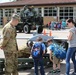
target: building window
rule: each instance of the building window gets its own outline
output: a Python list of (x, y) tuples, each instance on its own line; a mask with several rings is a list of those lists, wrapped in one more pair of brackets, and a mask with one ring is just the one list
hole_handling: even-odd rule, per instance
[(17, 13), (20, 14), (21, 9), (19, 8), (17, 8)]
[(4, 10), (0, 9), (0, 25), (3, 25), (3, 11)]
[(56, 16), (57, 14), (57, 9), (56, 11), (55, 7), (45, 7), (44, 10), (44, 16)]
[(42, 15), (42, 13), (41, 8), (38, 8), (38, 14)]
[(73, 18), (76, 23), (76, 7), (74, 7), (73, 10)]
[(64, 19), (73, 18), (73, 7), (60, 7), (60, 11), (59, 16), (60, 14), (59, 18), (61, 19)]
[(11, 16), (14, 12), (14, 9), (5, 9), (5, 16), (7, 17), (7, 21), (9, 21), (11, 17)]

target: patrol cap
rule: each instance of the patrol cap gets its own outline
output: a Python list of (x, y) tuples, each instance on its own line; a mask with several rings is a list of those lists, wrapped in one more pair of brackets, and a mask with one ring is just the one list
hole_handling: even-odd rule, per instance
[(28, 5), (25, 5), (23, 8), (26, 9), (24, 8), (28, 8)]
[(20, 20), (20, 18), (19, 14), (15, 13), (12, 15), (13, 20), (14, 19)]
[(31, 8), (34, 8), (34, 6), (31, 6)]

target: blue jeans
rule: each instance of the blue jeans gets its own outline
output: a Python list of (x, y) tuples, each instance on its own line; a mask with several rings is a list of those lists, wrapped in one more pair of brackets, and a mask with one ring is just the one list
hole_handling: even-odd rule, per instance
[(38, 59), (34, 59), (34, 63), (35, 71), (35, 75), (39, 75), (38, 72), (38, 65), (40, 65), (40, 71), (41, 75), (45, 75), (43, 63), (43, 58), (40, 59), (36, 60)]
[(70, 69), (70, 57), (72, 59), (74, 66), (74, 72), (76, 72), (76, 62), (75, 57), (76, 47), (72, 47), (68, 48), (66, 56), (66, 74), (69, 75)]

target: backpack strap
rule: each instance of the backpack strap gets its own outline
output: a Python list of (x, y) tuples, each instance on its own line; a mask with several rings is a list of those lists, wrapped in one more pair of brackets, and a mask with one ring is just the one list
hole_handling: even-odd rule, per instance
[(41, 57), (43, 55), (42, 44), (41, 42), (40, 44), (40, 51)]

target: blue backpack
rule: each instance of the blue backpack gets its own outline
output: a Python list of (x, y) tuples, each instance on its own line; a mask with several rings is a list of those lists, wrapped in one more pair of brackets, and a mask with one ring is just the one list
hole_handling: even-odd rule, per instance
[(63, 47), (56, 45), (55, 44), (55, 49), (53, 53), (57, 58), (61, 59), (65, 59), (66, 57), (66, 51)]
[(31, 52), (32, 50), (32, 55), (33, 59), (38, 59), (42, 57), (43, 52), (42, 47), (42, 43), (35, 43), (33, 46)]

